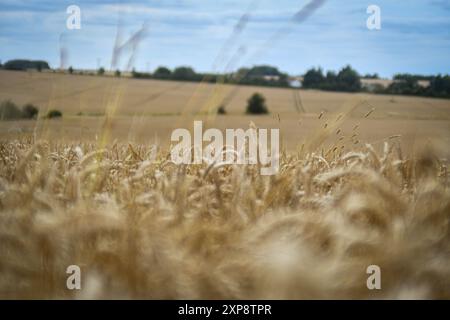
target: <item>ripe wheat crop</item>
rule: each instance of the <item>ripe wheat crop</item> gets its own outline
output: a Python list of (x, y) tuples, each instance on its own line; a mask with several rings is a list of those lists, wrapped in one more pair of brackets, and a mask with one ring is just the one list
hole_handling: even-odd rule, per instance
[[(96, 143), (60, 143), (22, 138), (0, 141), (0, 298), (35, 298), (94, 299), (107, 298), (231, 299), (408, 298), (450, 298), (450, 198), (447, 163), (428, 150), (406, 159), (398, 146), (386, 144), (383, 152), (377, 152), (369, 144), (344, 154), (338, 147), (324, 152), (283, 152), (280, 163), (280, 172), (274, 176), (260, 176), (258, 166), (220, 165), (173, 165), (167, 152), (155, 149), (148, 146), (115, 143), (100, 150)], [(77, 264), (82, 270), (82, 290), (67, 290), (66, 267)], [(366, 267), (373, 264), (381, 267), (382, 290), (368, 290)]]

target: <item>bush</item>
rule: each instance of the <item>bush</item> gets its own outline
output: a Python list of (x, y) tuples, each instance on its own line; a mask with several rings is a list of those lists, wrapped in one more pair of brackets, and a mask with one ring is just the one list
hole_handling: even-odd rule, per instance
[(387, 92), (393, 94), (403, 94), (410, 95), (419, 94), (422, 88), (419, 86), (418, 82), (419, 81), (412, 77), (408, 78), (406, 78), (401, 80), (397, 80), (390, 84), (387, 89)]
[(120, 70), (116, 70), (115, 72), (115, 76), (118, 77), (122, 76), (121, 75), (121, 71)]
[(224, 106), (222, 105), (218, 108), (217, 113), (220, 114), (226, 114), (226, 110)]
[(31, 104), (27, 104), (20, 108), (14, 103), (9, 100), (3, 101), (0, 105), (0, 120), (4, 120), (31, 119), (36, 118), (39, 111), (38, 108)]
[(72, 66), (71, 65), (68, 69), (69, 74), (73, 74), (73, 72), (74, 70)]
[(247, 108), (246, 113), (249, 114), (267, 114), (268, 110), (266, 105), (264, 96), (258, 93), (254, 93), (248, 100)]
[(103, 75), (105, 73), (105, 69), (102, 67), (100, 67), (97, 72), (98, 75)]
[(58, 118), (62, 117), (62, 112), (58, 110), (50, 110), (47, 114), (47, 118), (51, 119), (54, 118)]
[(22, 111), (20, 109), (16, 104), (9, 100), (5, 101), (3, 101), (0, 105), (0, 119), (3, 120), (12, 120), (19, 119), (23, 117)]
[(30, 119), (36, 118), (39, 112), (39, 109), (32, 104), (26, 104), (22, 109), (23, 118)]

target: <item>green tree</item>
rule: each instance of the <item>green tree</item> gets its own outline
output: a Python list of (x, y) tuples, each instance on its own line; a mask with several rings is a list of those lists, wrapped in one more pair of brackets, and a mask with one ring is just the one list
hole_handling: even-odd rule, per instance
[(418, 94), (421, 90), (420, 86), (419, 86), (417, 78), (413, 76), (406, 76), (400, 80), (396, 80), (392, 83), (391, 83), (387, 89), (388, 93), (394, 94), (398, 94), (413, 95)]
[(431, 80), (428, 89), (429, 95), (440, 97), (450, 97), (450, 77), (449, 75), (441, 76), (443, 75), (438, 75)]
[(74, 70), (72, 66), (71, 65), (68, 69), (69, 74), (73, 74), (73, 72)]
[(115, 76), (118, 77), (122, 76), (121, 75), (121, 71), (120, 70), (116, 70), (115, 72)]
[(336, 87), (338, 83), (338, 78), (337, 74), (333, 71), (328, 71), (324, 80), (322, 84), (320, 85), (319, 86), (320, 89), (329, 90), (336, 90)]
[(275, 67), (274, 67), (266, 65), (263, 65), (259, 66), (255, 66), (251, 68), (248, 72), (248, 77), (254, 77), (273, 76), (280, 76), (283, 74)]
[(343, 91), (356, 92), (361, 90), (361, 83), (359, 74), (353, 69), (349, 66), (346, 66), (338, 73), (337, 78), (337, 89), (341, 91)]
[(325, 82), (325, 78), (324, 76), (321, 68), (317, 69), (313, 68), (306, 72), (303, 78), (302, 86), (305, 88), (319, 88)]
[(163, 66), (159, 66), (154, 72), (153, 75), (155, 78), (162, 79), (168, 79), (171, 77), (172, 73), (172, 71), (168, 68)]
[(248, 68), (244, 68), (245, 67), (238, 69), (238, 70), (235, 74), (235, 78), (239, 79), (243, 79), (247, 76), (250, 71), (250, 69)]
[(177, 67), (174, 71), (172, 77), (175, 80), (182, 80), (193, 81), (197, 79), (198, 77), (194, 70), (192, 68), (183, 66), (181, 67)]
[(97, 74), (99, 75), (103, 75), (105, 73), (105, 69), (102, 67), (101, 67), (97, 70)]
[(248, 114), (266, 114), (268, 113), (268, 109), (266, 105), (264, 96), (258, 93), (254, 93), (248, 100), (246, 112)]
[(379, 79), (379, 75), (377, 73), (371, 74), (367, 73), (369, 74), (364, 75), (364, 78), (367, 79)]
[[(238, 82), (242, 84), (256, 85), (267, 86), (274, 86), (285, 87), (289, 86), (288, 75), (279, 71), (276, 67), (265, 65), (261, 65), (259, 66), (255, 66), (249, 69), (247, 68), (241, 68), (235, 73), (234, 82)], [(233, 81), (233, 77), (229, 80)]]

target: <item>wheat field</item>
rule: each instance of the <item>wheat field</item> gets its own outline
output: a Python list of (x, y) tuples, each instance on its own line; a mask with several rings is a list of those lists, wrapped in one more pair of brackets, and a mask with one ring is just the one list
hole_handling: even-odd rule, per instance
[[(176, 166), (169, 161), (168, 152), (143, 145), (114, 143), (102, 147), (99, 142), (81, 143), (35, 141), (31, 137), (14, 140), (1, 140), (0, 147), (0, 298), (128, 299), (132, 298), (165, 299), (350, 299), (392, 298), (421, 299), (450, 298), (450, 193), (448, 187), (448, 162), (439, 157), (439, 148), (426, 147), (414, 158), (405, 158), (398, 144), (385, 144), (382, 152), (377, 152), (370, 144), (346, 153), (335, 147), (322, 154), (306, 150), (282, 154), (279, 175), (261, 177), (257, 166), (212, 164)], [(74, 264), (80, 266), (82, 273), (82, 290), (66, 290), (66, 267)], [(382, 290), (368, 290), (366, 268), (374, 264), (381, 267)]]
[[(172, 82), (0, 71), (0, 97), (20, 104), (31, 102), (45, 109), (58, 108), (65, 113), (62, 120), (33, 120), (3, 121), (0, 125), (0, 298), (7, 299), (301, 299), (450, 299), (450, 196), (448, 174), (450, 117), (448, 100), (335, 93), (242, 87), (227, 107), (228, 115), (212, 116), (204, 106), (215, 86)], [(280, 128), (282, 147), (279, 174), (261, 177), (258, 165), (232, 165), (221, 163), (176, 166), (170, 161), (169, 134), (176, 127), (191, 127), (193, 118), (205, 120), (211, 128), (246, 128), (250, 124), (262, 128)], [(261, 91), (267, 97), (271, 114), (267, 116), (248, 116), (241, 114), (247, 98), (253, 91)], [(72, 264), (81, 267), (81, 290), (67, 290), (67, 270)], [(369, 290), (367, 267), (378, 265), (381, 271), (381, 290)], [(303, 110), (298, 114), (293, 103), (299, 93)]]

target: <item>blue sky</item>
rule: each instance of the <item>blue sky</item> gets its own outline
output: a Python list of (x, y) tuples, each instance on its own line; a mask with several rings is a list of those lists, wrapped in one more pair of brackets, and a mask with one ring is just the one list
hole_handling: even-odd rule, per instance
[[(147, 30), (145, 37), (139, 42), (133, 64), (137, 70), (152, 70), (161, 64), (170, 67), (189, 65), (202, 72), (213, 71), (221, 72), (258, 64), (272, 64), (291, 74), (301, 74), (313, 66), (336, 70), (349, 63), (362, 73), (376, 72), (385, 77), (401, 72), (428, 74), (450, 73), (450, 0), (328, 0), (311, 16), (301, 23), (292, 22), (291, 17), (311, 0), (143, 0), (137, 1), (39, 0), (0, 0), (0, 58), (3, 62), (15, 58), (40, 59), (47, 60), (53, 68), (60, 66), (60, 47), (64, 46), (68, 54), (66, 64), (79, 68), (96, 68), (99, 64), (109, 69), (120, 16), (122, 39), (126, 40), (146, 22)], [(366, 28), (367, 6), (375, 3), (381, 8), (382, 30), (372, 32)], [(66, 25), (66, 8), (73, 4), (81, 8), (81, 30), (67, 30)], [(246, 27), (229, 43), (226, 49), (222, 49), (244, 13), (249, 13)], [(118, 67), (125, 69), (131, 52), (123, 52)], [(215, 60), (221, 51), (221, 59)]]

